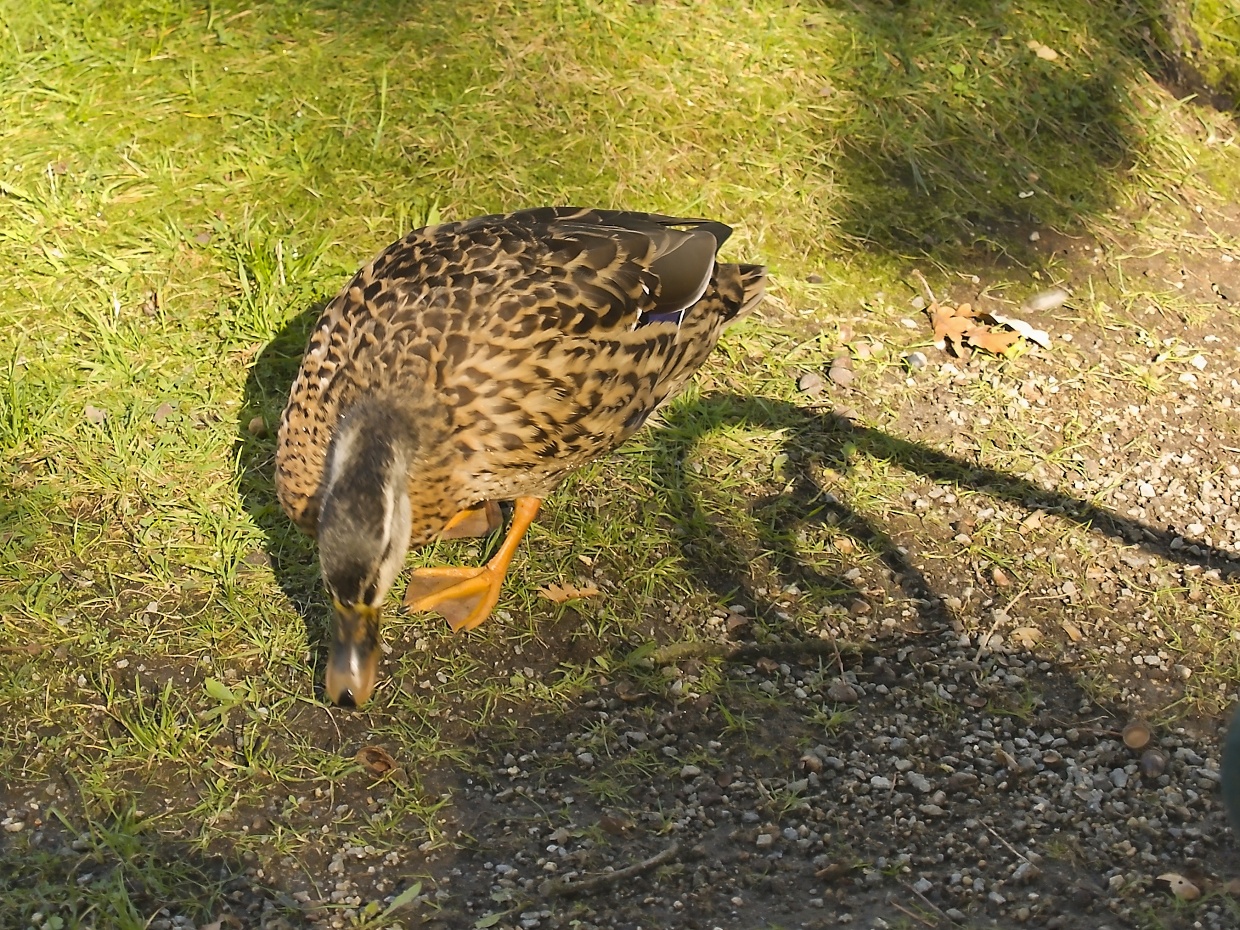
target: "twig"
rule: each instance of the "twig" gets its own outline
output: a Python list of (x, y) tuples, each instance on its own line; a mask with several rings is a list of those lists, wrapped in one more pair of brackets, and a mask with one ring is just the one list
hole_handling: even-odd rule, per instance
[(1007, 613), (1008, 609), (1015, 605), (1029, 590), (1028, 584), (1015, 595), (1001, 606), (1002, 612), (995, 620), (987, 634), (979, 639), (978, 646), (973, 662), (978, 663), (983, 652), (989, 644), (991, 638), (1004, 618), (1008, 620)]
[(1033, 865), (1032, 861), (1024, 854), (1019, 851), (1003, 837), (988, 825), (983, 823), (983, 826), (1012, 853), (1021, 859)]
[(919, 281), (925, 290), (930, 303), (936, 303), (936, 298), (926, 279), (920, 270), (915, 269), (911, 272)]
[(950, 923), (954, 923), (941, 909), (910, 885), (901, 881), (901, 885), (918, 898), (924, 905), (941, 918), (948, 921)]
[(928, 927), (934, 928), (938, 927), (938, 922), (932, 923), (923, 917), (903, 906), (898, 901), (890, 900), (889, 902), (897, 909), (919, 922)]
[(857, 655), (865, 654), (862, 645), (846, 642), (842, 644), (833, 639), (810, 639), (784, 643), (758, 644), (727, 644), (712, 642), (684, 642), (672, 643), (655, 649), (649, 656), (650, 661), (657, 665), (671, 665), (690, 658), (718, 658), (727, 661), (748, 662), (761, 658), (793, 658), (806, 655), (816, 655), (838, 657), (844, 652)]
[(579, 881), (569, 881), (561, 879), (545, 881), (539, 888), (540, 893), (548, 897), (566, 897), (594, 893), (642, 874), (671, 860), (678, 855), (680, 847), (678, 842), (673, 842), (669, 847), (646, 859), (619, 870), (601, 873)]

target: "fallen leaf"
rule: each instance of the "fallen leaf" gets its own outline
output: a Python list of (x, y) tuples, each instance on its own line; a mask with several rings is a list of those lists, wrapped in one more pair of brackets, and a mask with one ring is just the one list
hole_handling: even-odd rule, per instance
[[(962, 308), (946, 306), (933, 302), (927, 309), (934, 331), (934, 338), (940, 348), (945, 348), (948, 339), (960, 345), (964, 332), (973, 324), (971, 315), (960, 312)], [(963, 305), (966, 309), (969, 305)]]
[(1041, 630), (1035, 627), (1020, 627), (1013, 630), (1010, 638), (1016, 640), (1023, 648), (1032, 648), (1042, 637)]
[(154, 411), (152, 418), (155, 423), (160, 423), (175, 412), (175, 407), (165, 401)]
[(598, 595), (601, 591), (596, 587), (588, 583), (582, 587), (554, 584), (538, 589), (538, 593), (554, 603), (561, 604), (571, 599), (584, 598)]
[(994, 753), (995, 759), (1006, 767), (1010, 771), (1014, 772), (1019, 770), (1019, 764), (1014, 756), (1002, 748), (997, 746)]
[(616, 683), (615, 688), (615, 693), (622, 701), (629, 702), (634, 702), (640, 700), (645, 697), (647, 692), (637, 687), (632, 681), (622, 680)]
[(1065, 632), (1073, 642), (1081, 642), (1084, 638), (1082, 632), (1076, 624), (1069, 620), (1061, 620), (1061, 625)]
[(618, 816), (604, 815), (598, 821), (598, 826), (606, 833), (613, 836), (622, 836), (632, 829), (634, 825), (633, 821)]
[(1180, 900), (1189, 901), (1195, 900), (1200, 897), (1201, 891), (1194, 883), (1178, 873), (1169, 872), (1158, 875), (1158, 880), (1168, 882), (1171, 893)]
[(1035, 40), (1030, 40), (1026, 43), (1028, 48), (1034, 52), (1038, 58), (1048, 61), (1054, 61), (1058, 59), (1059, 55), (1057, 51)]
[(267, 432), (267, 427), (263, 416), (256, 416), (251, 419), (247, 425), (247, 432), (251, 435), (257, 438), (261, 438), (265, 436)]
[(822, 881), (832, 881), (847, 875), (857, 867), (850, 863), (840, 862), (828, 864), (814, 873), (815, 878)]
[(1006, 355), (1020, 337), (1017, 333), (993, 330), (983, 326), (975, 325), (966, 331), (964, 335), (970, 345), (996, 355)]
[(1018, 318), (993, 313), (988, 315), (997, 323), (1007, 326), (1026, 339), (1037, 344), (1043, 348), (1049, 349), (1051, 345), (1051, 337), (1047, 331), (1036, 329), (1026, 322)]
[(84, 409), (84, 416), (90, 422), (97, 425), (101, 424), (106, 420), (107, 414), (104, 410), (88, 404)]
[(356, 754), (355, 759), (364, 766), (374, 775), (384, 776), (398, 768), (394, 759), (384, 748), (377, 746), (368, 746), (360, 749)]

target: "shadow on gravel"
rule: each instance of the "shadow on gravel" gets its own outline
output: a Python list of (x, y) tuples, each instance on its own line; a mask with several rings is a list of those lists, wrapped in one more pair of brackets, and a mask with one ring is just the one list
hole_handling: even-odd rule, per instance
[(846, 579), (822, 576), (812, 571), (797, 551), (797, 530), (805, 524), (828, 522), (880, 557), (907, 596), (919, 603), (923, 622), (936, 627), (947, 621), (940, 599), (890, 535), (821, 486), (811, 474), (815, 464), (846, 472), (851, 454), (883, 460), (932, 480), (985, 493), (995, 499), (1061, 516), (1110, 537), (1128, 542), (1171, 562), (1197, 564), (1234, 577), (1240, 570), (1230, 553), (1191, 539), (1173, 547), (1176, 534), (1119, 515), (1105, 508), (1042, 487), (1023, 477), (971, 464), (927, 446), (854, 424), (839, 415), (758, 397), (716, 393), (667, 410), (659, 442), (669, 450), (671, 462), (662, 482), (690, 504), (681, 523), (715, 535), (706, 539), (686, 533), (682, 550), (691, 571), (712, 590), (761, 614), (775, 607), (753, 590), (748, 562), (726, 559), (730, 543), (697, 511), (680, 464), (698, 439), (717, 428), (738, 425), (785, 432), (787, 489), (783, 494), (759, 500), (750, 506), (764, 530), (759, 541), (787, 582), (831, 591), (831, 599), (846, 604), (860, 593)]

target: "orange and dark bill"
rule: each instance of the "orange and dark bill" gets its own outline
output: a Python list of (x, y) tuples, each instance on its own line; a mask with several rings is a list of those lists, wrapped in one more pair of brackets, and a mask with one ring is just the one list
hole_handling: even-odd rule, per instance
[(359, 707), (369, 699), (376, 685), (379, 657), (379, 632), (380, 610), (363, 604), (347, 605), (335, 600), (335, 621), (326, 674), (326, 694), (333, 702), (343, 707)]

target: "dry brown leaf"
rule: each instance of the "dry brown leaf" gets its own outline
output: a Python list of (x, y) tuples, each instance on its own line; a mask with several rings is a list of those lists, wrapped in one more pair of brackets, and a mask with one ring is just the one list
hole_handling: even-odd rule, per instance
[(1051, 48), (1035, 40), (1030, 40), (1026, 43), (1028, 48), (1034, 52), (1036, 56), (1044, 60), (1051, 61), (1057, 60), (1059, 56), (1058, 52)]
[(1196, 900), (1201, 894), (1200, 889), (1192, 882), (1178, 873), (1169, 872), (1158, 875), (1158, 880), (1167, 882), (1173, 895), (1179, 899), (1185, 901)]
[(958, 345), (963, 342), (965, 333), (975, 325), (970, 319), (957, 316), (944, 321), (936, 331), (936, 339), (941, 342), (951, 340)]
[(621, 816), (604, 815), (598, 819), (597, 825), (606, 833), (613, 836), (623, 836), (634, 827), (634, 822)]
[(1038, 641), (1042, 638), (1042, 633), (1040, 629), (1036, 627), (1020, 627), (1013, 630), (1010, 638), (1017, 642), (1024, 648), (1029, 649), (1036, 645)]
[(815, 878), (825, 882), (833, 881), (847, 875), (858, 867), (852, 863), (844, 862), (829, 863), (815, 872)]
[(393, 771), (397, 768), (395, 760), (384, 748), (377, 746), (368, 746), (360, 749), (355, 755), (355, 759), (364, 766), (374, 775), (384, 776)]
[(646, 696), (647, 692), (641, 689), (631, 681), (626, 680), (622, 680), (617, 682), (614, 689), (616, 694), (622, 701), (629, 702), (634, 702), (640, 700)]
[(983, 326), (975, 325), (964, 334), (970, 345), (976, 348), (998, 355), (1006, 355), (1020, 337), (1016, 332), (993, 330)]
[(936, 344), (943, 349), (950, 347), (957, 355), (968, 355), (968, 349), (965, 343), (965, 336), (968, 330), (976, 325), (976, 313), (969, 303), (965, 303), (954, 307), (934, 302), (925, 309), (932, 325)]
[(554, 584), (538, 589), (538, 593), (554, 603), (561, 604), (569, 600), (579, 598), (585, 598), (598, 595), (600, 592), (598, 588), (591, 584), (580, 587), (569, 585)]
[(1051, 338), (1047, 331), (1037, 329), (1025, 321), (1015, 317), (997, 314), (990, 314), (990, 318), (997, 323), (1008, 327), (1024, 338), (1046, 349), (1051, 348)]
[(1068, 637), (1074, 642), (1081, 642), (1084, 637), (1082, 632), (1076, 624), (1069, 620), (1061, 620), (1061, 625)]

